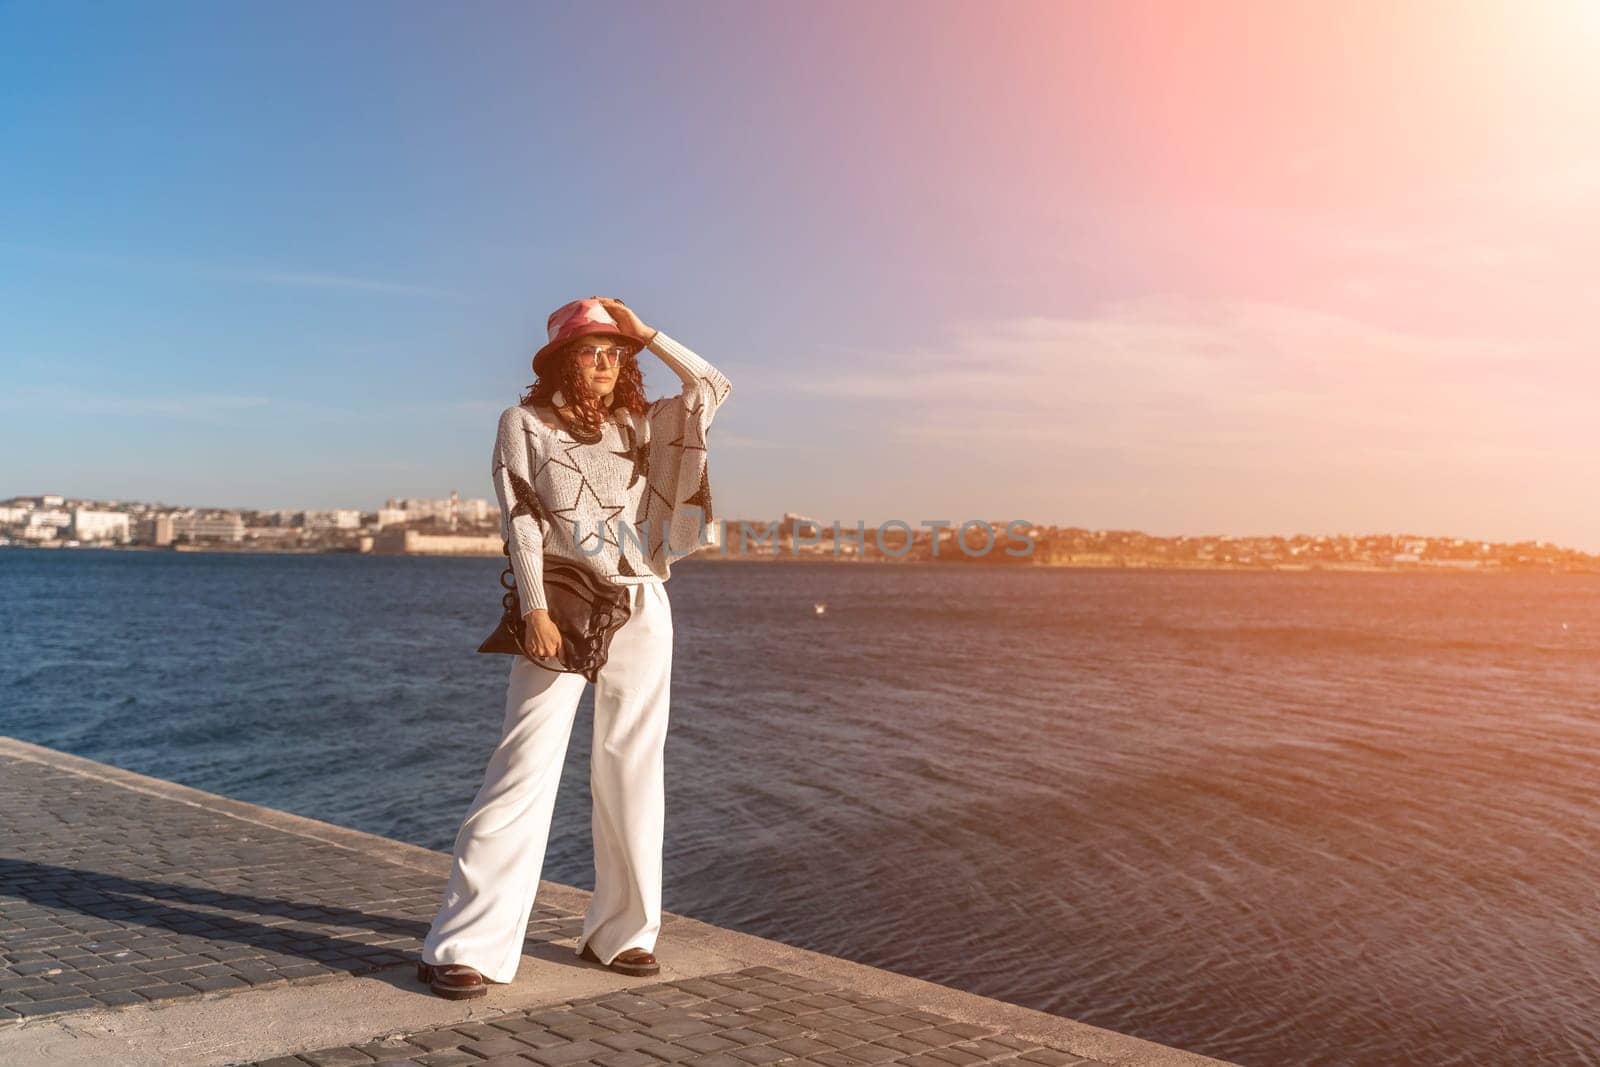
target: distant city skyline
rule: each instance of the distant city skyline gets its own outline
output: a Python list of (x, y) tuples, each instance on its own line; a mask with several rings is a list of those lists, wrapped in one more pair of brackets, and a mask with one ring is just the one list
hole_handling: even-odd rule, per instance
[[(1168, 534), (1123, 527), (1096, 527), (1073, 523), (1028, 523), (1034, 527), (1058, 530), (1078, 529), (1098, 534), (1130, 534), (1162, 541), (1351, 541), (1396, 539), (1488, 549), (1523, 544), (1589, 555), (1600, 555), (1577, 546), (1540, 538), (1499, 541), (1452, 532), (1405, 530), (1307, 530), (1234, 533), (1230, 531), (1192, 531)], [(414, 520), (401, 505), (420, 505), (419, 519), (440, 519), (448, 498), (389, 498), (379, 507), (277, 508), (222, 507), (125, 498), (96, 500), (109, 506), (236, 515), (248, 514), (327, 519), (338, 514), (349, 517), (374, 515), (380, 528), (387, 521), (403, 525)], [(778, 516), (722, 515), (716, 521), (734, 531), (747, 523), (758, 537), (765, 528), (787, 527), (796, 522), (816, 527), (825, 540), (831, 540), (832, 526), (838, 522), (842, 535), (850, 538), (860, 522), (868, 531), (883, 525), (904, 525), (919, 541), (928, 537), (934, 529), (941, 529), (941, 537), (948, 537), (968, 519), (943, 520), (891, 518), (872, 523), (857, 519), (822, 518), (790, 510)], [(489, 498), (462, 497), (458, 501), (462, 523), (469, 525), (496, 524), (498, 517), (497, 503)], [(72, 512), (91, 499), (56, 493), (19, 495), (0, 499), (0, 520), (5, 519), (6, 502), (27, 499), (56, 501), (43, 508)], [(1008, 519), (992, 523), (997, 537), (1006, 532)], [(987, 521), (977, 515), (970, 518), (975, 524)], [(8, 527), (0, 521), (0, 534)], [(358, 525), (354, 522), (328, 525)]]
[[(464, 12), (421, 3), (229, 8), (186, 2), (81, 12), (42, 4), (0, 8), (0, 39), (21, 42), (0, 66), (0, 120), (8, 150), (0, 207), (0, 493), (205, 502), (215, 507), (330, 509), (387, 497), (488, 496), (496, 417), (527, 385), (548, 312), (576, 295), (613, 294), (728, 373), (736, 389), (710, 436), (712, 481), (721, 513), (855, 518), (1013, 516), (1041, 524), (1182, 534), (1396, 531), (1498, 542), (1544, 541), (1600, 553), (1598, 337), (1592, 313), (1592, 235), (1600, 221), (1600, 19), (1589, 2), (1510, 5), (1316, 7), (1224, 0), (1189, 18), (1160, 5), (818, 3), (806, 7), (612, 4), (597, 36), (593, 9), (486, 3)], [(643, 356), (649, 393), (677, 391), (670, 372)]]

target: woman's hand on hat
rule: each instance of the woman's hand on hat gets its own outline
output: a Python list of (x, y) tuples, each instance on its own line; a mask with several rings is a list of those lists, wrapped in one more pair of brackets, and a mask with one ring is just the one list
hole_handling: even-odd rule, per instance
[(612, 298), (597, 296), (595, 297), (607, 311), (625, 334), (642, 344), (648, 344), (657, 331), (645, 324), (635, 313), (619, 300)]

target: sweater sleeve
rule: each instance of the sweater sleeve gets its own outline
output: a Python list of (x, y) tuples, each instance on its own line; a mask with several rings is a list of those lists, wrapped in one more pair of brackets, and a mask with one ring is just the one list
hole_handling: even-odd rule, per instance
[[(731, 393), (732, 384), (724, 374), (695, 352), (658, 329), (647, 348), (659, 356), (675, 373), (683, 384), (680, 394), (656, 401), (652, 408), (659, 406), (661, 414), (681, 418), (686, 414), (692, 417), (702, 431), (710, 425), (715, 412)], [(659, 413), (652, 410), (652, 418)]]
[(676, 373), (683, 385), (679, 394), (655, 400), (648, 408), (649, 442), (647, 503), (645, 513), (657, 557), (689, 554), (704, 546), (708, 527), (715, 523), (707, 461), (707, 431), (716, 412), (733, 391), (730, 379), (704, 358), (659, 330), (646, 347), (660, 357)]
[(544, 530), (547, 513), (532, 486), (532, 474), (541, 436), (528, 426), (528, 417), (519, 405), (505, 409), (500, 417), (493, 454), (492, 475), (500, 510), (502, 536), (506, 543), (519, 598), (519, 605), (524, 615), (536, 608), (547, 608), (542, 581)]

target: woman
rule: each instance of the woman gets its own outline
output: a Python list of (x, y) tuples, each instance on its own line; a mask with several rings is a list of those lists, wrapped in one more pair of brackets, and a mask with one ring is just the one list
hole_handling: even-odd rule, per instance
[[(644, 323), (618, 299), (594, 297), (565, 304), (547, 320), (549, 340), (532, 359), (537, 380), (521, 401), (501, 414), (491, 468), (532, 655), (555, 656), (561, 638), (546, 609), (540, 570), (545, 554), (581, 562), (612, 582), (627, 586), (630, 617), (615, 634), (596, 682), (590, 771), (595, 887), (575, 951), (580, 957), (633, 976), (660, 972), (653, 950), (659, 929), (664, 811), (663, 749), (667, 729), (673, 630), (666, 583), (672, 558), (698, 548), (712, 519), (705, 431), (732, 388), (727, 378), (694, 352)], [(567, 743), (586, 679), (517, 655), (511, 667), (502, 736), (456, 838), (452, 873), (419, 958), (418, 976), (438, 995), (453, 999), (485, 995), (487, 983), (507, 983), (515, 977), (540, 876)], [(684, 383), (680, 394), (647, 403), (636, 356), (642, 348), (661, 358)]]

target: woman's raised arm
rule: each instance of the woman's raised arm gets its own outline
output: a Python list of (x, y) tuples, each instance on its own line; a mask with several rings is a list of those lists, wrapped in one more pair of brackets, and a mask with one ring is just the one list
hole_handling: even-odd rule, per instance
[(655, 354), (673, 370), (684, 386), (677, 396), (662, 398), (657, 404), (678, 403), (686, 413), (693, 413), (694, 419), (703, 428), (709, 426), (716, 411), (731, 393), (732, 384), (725, 374), (695, 352), (661, 331), (657, 329), (646, 348)]

